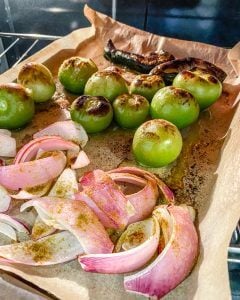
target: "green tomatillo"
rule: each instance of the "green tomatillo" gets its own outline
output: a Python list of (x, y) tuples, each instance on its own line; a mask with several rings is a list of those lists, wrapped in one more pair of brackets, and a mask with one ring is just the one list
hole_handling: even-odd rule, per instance
[(177, 75), (173, 81), (173, 86), (185, 89), (193, 95), (198, 102), (201, 110), (205, 109), (214, 103), (220, 96), (222, 92), (222, 84), (217, 78), (210, 74), (206, 72), (201, 70), (191, 71), (185, 71), (187, 70), (181, 72)]
[(34, 102), (30, 95), (29, 91), (19, 84), (13, 83), (6, 84), (1, 84), (0, 87), (0, 128), (13, 129), (17, 129), (22, 127), (32, 120), (35, 110), (34, 106)]
[(118, 96), (122, 94), (127, 93), (128, 91), (125, 81), (121, 75), (117, 72), (108, 70), (105, 70), (97, 72), (91, 76), (86, 84), (84, 92), (84, 94), (88, 95), (97, 96), (102, 96), (106, 98), (111, 102)]
[(144, 166), (155, 167), (161, 167), (167, 165), (175, 160), (179, 155), (181, 151), (182, 147), (182, 138), (181, 134), (175, 125), (165, 120), (159, 119), (155, 119), (146, 122), (141, 125), (136, 131), (134, 136), (133, 141), (132, 147), (135, 158), (140, 164)]
[(81, 124), (85, 129), (89, 133), (96, 133), (101, 131), (107, 128), (110, 124), (112, 120), (113, 116), (113, 112), (111, 104), (108, 100), (101, 96), (91, 96), (83, 95), (74, 100), (71, 106), (70, 111), (72, 120)]
[(199, 115), (199, 104), (191, 94), (187, 91), (183, 89), (174, 87), (172, 86), (168, 86), (163, 88), (156, 93), (153, 98), (150, 107), (150, 111), (152, 118), (164, 119), (171, 122), (181, 129), (191, 124), (197, 120)]
[(133, 95), (126, 94), (122, 94), (115, 99), (113, 103), (114, 117), (119, 126), (125, 128), (129, 128), (129, 129), (138, 127), (140, 125), (145, 121), (149, 111), (149, 104), (148, 100), (144, 97), (140, 95), (131, 94)]
[(52, 97), (55, 92), (56, 89), (52, 74), (51, 73), (48, 68), (41, 64), (39, 63), (32, 62), (25, 64), (21, 69), (18, 75), (18, 83), (22, 85), (30, 90), (32, 99), (36, 102), (39, 103), (44, 102), (48, 100)]
[(98, 70), (96, 65), (91, 59), (80, 57), (72, 57), (70, 58), (65, 60), (62, 64), (59, 69), (58, 76), (61, 83), (65, 88), (67, 90), (73, 93), (82, 94), (84, 90), (85, 85), (88, 80), (90, 76)]
[(148, 99), (150, 103), (154, 95), (157, 91), (165, 86), (165, 84), (161, 76), (156, 75), (152, 75), (142, 74), (141, 75), (137, 75), (131, 83), (129, 90), (131, 94), (138, 94), (143, 96)]

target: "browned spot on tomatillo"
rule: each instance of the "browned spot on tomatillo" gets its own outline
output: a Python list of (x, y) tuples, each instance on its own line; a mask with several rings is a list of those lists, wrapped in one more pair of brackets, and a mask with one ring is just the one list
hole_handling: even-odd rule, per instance
[(115, 77), (116, 80), (122, 80), (122, 77), (119, 72), (118, 72), (111, 70), (107, 69), (109, 70), (103, 70), (96, 73), (94, 74), (99, 77), (104, 77), (108, 76)]
[(142, 95), (132, 94), (123, 94), (116, 99), (118, 100), (116, 100), (119, 106), (131, 108), (133, 110), (137, 111), (142, 108), (144, 107), (148, 107), (149, 105), (149, 104), (145, 97), (141, 96)]
[(163, 84), (163, 80), (160, 76), (156, 75), (152, 75), (142, 74), (144, 75), (139, 75), (133, 80), (133, 84), (137, 87), (141, 87), (150, 88), (154, 86), (155, 85), (159, 85)]
[(111, 105), (107, 99), (105, 97), (101, 96), (96, 96), (82, 95), (75, 100), (74, 105), (74, 109), (79, 110), (84, 109), (88, 114), (98, 116), (103, 116), (108, 114), (111, 109)]
[(211, 83), (216, 84), (218, 83), (218, 81), (214, 76), (210, 75), (209, 74), (208, 79)]
[(185, 79), (191, 79), (195, 77), (196, 75), (189, 71), (185, 70), (181, 72), (182, 73), (179, 73), (183, 75)]

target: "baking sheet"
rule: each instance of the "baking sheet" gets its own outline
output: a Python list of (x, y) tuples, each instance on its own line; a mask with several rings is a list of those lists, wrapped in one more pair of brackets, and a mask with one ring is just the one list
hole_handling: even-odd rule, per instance
[[(193, 205), (198, 211), (198, 226), (200, 237), (200, 254), (198, 262), (190, 276), (172, 292), (164, 298), (169, 299), (230, 299), (230, 293), (227, 266), (227, 249), (231, 236), (240, 214), (240, 207), (238, 197), (240, 193), (240, 156), (238, 142), (240, 138), (239, 126), (240, 112), (236, 104), (240, 88), (239, 83), (239, 45), (230, 50), (195, 42), (184, 41), (153, 35), (119, 23), (104, 15), (100, 14), (86, 6), (84, 12), (91, 23), (91, 27), (77, 30), (65, 37), (53, 43), (26, 61), (40, 61), (47, 65), (56, 77), (58, 68), (65, 58), (76, 55), (92, 58), (100, 69), (110, 65), (102, 56), (104, 46), (109, 38), (112, 38), (117, 47), (135, 52), (142, 53), (163, 49), (172, 53), (177, 57), (193, 56), (213, 62), (225, 70), (228, 74), (221, 99), (211, 107), (209, 111), (202, 112), (198, 122), (183, 131), (184, 147), (181, 155), (177, 162), (169, 166), (158, 169), (150, 169), (164, 179), (175, 192), (177, 203), (185, 203)], [(77, 261), (54, 266), (42, 267), (0, 265), (1, 269), (11, 271), (61, 299), (116, 299), (144, 299), (144, 297), (126, 293), (123, 288), (123, 275), (113, 275), (91, 274), (82, 271)], [(85, 149), (91, 161), (91, 165), (80, 172), (96, 168), (107, 170), (122, 165), (135, 165), (130, 149), (133, 132), (121, 130), (114, 125), (104, 134), (92, 135)], [(25, 129), (13, 134), (17, 139), (18, 147), (30, 140), (33, 133), (58, 120), (63, 120), (69, 117), (69, 113), (65, 108), (76, 96), (66, 93), (57, 82), (57, 93), (53, 102), (39, 106), (38, 111), (32, 123)], [(15, 80), (19, 69), (25, 62), (0, 76), (0, 82), (9, 82)], [(16, 214), (18, 205), (15, 203), (11, 213)]]

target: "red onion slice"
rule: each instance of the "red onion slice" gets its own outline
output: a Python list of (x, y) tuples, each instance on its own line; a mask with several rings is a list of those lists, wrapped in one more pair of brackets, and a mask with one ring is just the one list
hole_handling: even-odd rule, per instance
[(36, 199), (29, 201), (25, 203), (21, 206), (21, 211), (27, 208), (33, 206), (38, 212), (38, 209), (43, 210), (42, 211), (57, 223), (58, 223), (64, 228), (74, 234), (80, 242), (83, 248), (85, 253), (111, 253), (113, 249), (113, 245), (108, 235), (103, 226), (100, 222), (97, 217), (87, 205), (83, 202), (74, 200), (70, 201), (66, 199), (57, 198), (51, 197), (44, 197), (42, 198)]
[(0, 212), (4, 212), (8, 210), (11, 202), (11, 198), (9, 194), (6, 189), (2, 186), (0, 184)]
[(15, 230), (9, 225), (5, 223), (1, 222), (0, 223), (0, 233), (4, 234), (6, 236), (15, 241), (17, 241), (17, 236)]
[(33, 241), (31, 240), (19, 243), (3, 246), (0, 247), (0, 256), (8, 260), (9, 262), (14, 263), (37, 266), (52, 265), (69, 261), (75, 259), (79, 255), (83, 254), (83, 250), (78, 240), (70, 232), (65, 231), (49, 236), (45, 237), (37, 241)]
[(34, 240), (38, 240), (39, 239), (50, 235), (54, 233), (57, 230), (54, 227), (50, 226), (49, 226), (43, 222), (39, 216), (38, 215), (33, 226), (31, 234), (31, 238)]
[(114, 222), (119, 229), (124, 229), (128, 223), (129, 217), (134, 213), (133, 206), (130, 207), (128, 202), (125, 196), (117, 185), (111, 178), (108, 174), (101, 170), (94, 170), (94, 171), (87, 173), (80, 179), (80, 183), (83, 189), (83, 193), (94, 201), (99, 208)]
[(3, 157), (15, 157), (16, 153), (16, 140), (10, 136), (6, 135), (2, 133), (0, 133), (0, 156)]
[(15, 159), (15, 164), (16, 164), (29, 161), (36, 157), (37, 154), (40, 148), (43, 152), (44, 151), (70, 150), (76, 153), (80, 152), (79, 151), (79, 146), (69, 141), (66, 141), (61, 138), (57, 136), (52, 136), (47, 138), (45, 137), (36, 139), (23, 146), (19, 153), (17, 155)]
[(141, 225), (137, 223), (135, 232), (132, 233), (132, 239), (138, 239), (140, 234), (144, 234), (141, 226), (146, 226), (150, 227), (150, 233), (146, 241), (136, 247), (126, 251), (117, 253), (105, 254), (94, 254), (81, 256), (78, 258), (79, 262), (84, 270), (89, 272), (106, 273), (123, 273), (133, 271), (139, 268), (149, 261), (152, 257), (156, 251), (158, 246), (159, 240), (160, 231), (159, 226), (157, 219), (154, 217), (147, 220), (138, 223), (141, 223)]
[(68, 121), (59, 121), (52, 124), (33, 135), (34, 139), (45, 136), (50, 136), (54, 135), (55, 136), (59, 136), (66, 140), (68, 140), (78, 144), (82, 147), (84, 147), (88, 141), (88, 137), (86, 132), (84, 128), (79, 124), (70, 120), (66, 120)]
[(150, 177), (154, 180), (155, 180), (167, 203), (172, 204), (174, 203), (174, 195), (173, 193), (165, 183), (159, 178), (155, 175), (147, 171), (134, 167), (122, 167), (115, 169), (108, 172), (109, 174), (114, 173), (128, 173), (132, 174), (145, 178), (146, 176)]
[[(196, 230), (189, 214), (184, 208), (173, 206), (167, 207), (160, 207), (153, 213), (157, 216), (160, 216), (160, 221), (164, 224), (171, 222), (172, 229), (170, 233), (170, 238), (164, 249), (156, 259), (147, 267), (134, 275), (126, 276), (124, 279), (125, 290), (149, 297), (157, 297), (161, 298), (173, 289), (187, 277), (191, 271), (196, 260), (198, 252), (198, 238)], [(164, 218), (164, 213), (169, 212), (171, 218)]]
[(24, 224), (20, 221), (15, 218), (5, 214), (1, 213), (0, 214), (0, 222), (4, 223), (9, 225), (15, 229), (19, 232), (23, 232), (27, 234), (29, 234), (29, 230), (26, 226), (25, 224)]
[(90, 161), (86, 153), (82, 150), (81, 150), (78, 155), (75, 161), (71, 166), (72, 169), (77, 169), (85, 167), (90, 164)]
[(0, 184), (9, 189), (15, 190), (27, 188), (43, 184), (57, 177), (61, 173), (64, 168), (66, 163), (66, 159), (65, 155), (61, 152), (54, 151), (56, 152), (52, 152), (51, 156), (37, 160), (13, 165), (5, 166), (0, 167)]

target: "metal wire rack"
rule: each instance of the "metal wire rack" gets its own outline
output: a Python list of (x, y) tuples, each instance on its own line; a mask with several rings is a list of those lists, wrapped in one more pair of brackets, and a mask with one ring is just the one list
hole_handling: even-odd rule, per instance
[[(16, 48), (19, 42), (24, 39), (27, 39), (32, 41), (31, 45), (27, 48), (23, 54), (19, 55), (18, 51), (16, 51), (16, 60), (12, 66), (9, 67), (16, 67), (23, 59), (27, 58), (30, 53), (39, 42), (40, 41), (53, 41), (57, 39), (61, 38), (61, 36), (34, 34), (11, 33), (5, 32), (0, 32), (0, 70), (6, 70), (9, 68), (7, 61), (7, 55), (10, 50)], [(233, 233), (228, 250), (228, 263), (233, 264), (240, 264), (240, 221), (239, 221)], [(4, 39), (12, 39), (12, 41), (8, 47), (4, 50), (2, 40)]]

